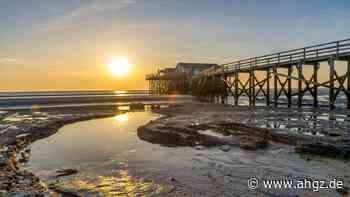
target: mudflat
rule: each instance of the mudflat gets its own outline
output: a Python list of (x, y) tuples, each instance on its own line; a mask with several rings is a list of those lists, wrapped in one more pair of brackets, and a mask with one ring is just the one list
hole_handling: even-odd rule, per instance
[[(196, 102), (188, 102), (181, 104), (173, 104), (163, 109), (156, 105), (150, 108), (153, 112), (162, 114), (162, 117), (138, 128), (137, 134), (140, 139), (152, 143), (159, 144), (163, 146), (176, 147), (188, 146), (198, 150), (206, 151), (209, 147), (218, 147), (222, 152), (235, 151), (256, 157), (264, 157), (265, 165), (268, 158), (282, 157), (274, 163), (269, 163), (271, 170), (276, 170), (277, 176), (284, 177), (290, 176), (276, 169), (281, 168), (277, 163), (282, 163), (285, 156), (293, 158), (300, 157), (305, 163), (293, 167), (291, 174), (303, 168), (304, 173), (298, 173), (299, 177), (309, 174), (321, 177), (329, 177), (336, 176), (341, 178), (348, 186), (350, 179), (345, 174), (349, 174), (348, 159), (350, 154), (349, 117), (346, 111), (334, 111), (307, 109), (297, 109), (234, 107), (228, 105)], [(52, 185), (48, 185), (43, 182), (34, 174), (21, 168), (21, 163), (27, 160), (27, 155), (31, 153), (28, 145), (39, 139), (47, 137), (55, 133), (64, 125), (80, 121), (113, 116), (121, 112), (115, 108), (90, 108), (82, 110), (75, 110), (66, 109), (43, 111), (23, 111), (1, 112), (0, 142), (1, 146), (0, 163), (0, 195), (26, 194), (31, 195), (44, 195), (70, 192)], [(234, 166), (234, 162), (239, 162), (239, 158), (233, 158), (232, 164), (214, 166), (215, 171), (225, 172), (223, 177), (219, 176), (213, 178), (231, 182), (242, 178), (242, 187), (248, 176), (247, 172), (240, 177), (238, 173), (243, 173), (238, 164)], [(245, 195), (267, 194), (270, 192), (261, 190), (252, 192), (247, 189), (240, 189), (227, 183), (221, 186), (223, 191), (228, 193), (236, 190)], [(322, 169), (332, 168), (329, 172), (319, 171), (308, 172), (308, 162), (317, 168)], [(348, 192), (347, 186), (341, 191), (329, 191), (335, 194), (342, 195)], [(254, 171), (259, 171), (261, 167), (249, 166), (252, 172), (251, 176), (257, 176)], [(302, 191), (306, 194), (313, 195), (312, 191)], [(176, 195), (176, 193), (169, 193), (168, 196)], [(294, 190), (288, 194), (294, 194)]]

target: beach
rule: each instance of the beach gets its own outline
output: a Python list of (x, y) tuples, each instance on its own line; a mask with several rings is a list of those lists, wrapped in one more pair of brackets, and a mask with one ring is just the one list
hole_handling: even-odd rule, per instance
[(54, 1), (12, 1), (0, 1), (0, 44), (0, 197), (179, 197), (300, 197), (350, 197), (350, 41), (348, 28), (350, 4), (343, 1), (332, 3), (328, 1), (214, 1), (66, 0)]
[[(199, 151), (207, 157), (210, 152), (217, 149), (219, 153), (217, 161), (213, 161), (214, 169), (204, 168), (209, 174), (214, 173), (211, 177), (217, 179), (223, 175), (216, 174), (219, 170), (225, 173), (223, 180), (229, 182), (221, 185), (217, 192), (227, 195), (236, 189), (239, 193), (249, 196), (271, 192), (263, 190), (251, 191), (247, 189), (239, 189), (230, 185), (230, 181), (246, 180), (249, 176), (248, 172), (238, 175), (244, 165), (235, 166), (231, 163), (240, 161), (235, 156), (219, 155), (226, 153), (238, 153), (249, 161), (252, 155), (259, 155), (264, 160), (271, 157), (275, 158), (276, 164), (270, 163), (268, 168), (261, 172), (272, 170), (277, 172), (276, 177), (289, 177), (283, 170), (288, 170), (287, 166), (277, 166), (287, 158), (276, 159), (277, 155), (286, 154), (292, 158), (289, 165), (298, 164), (289, 169), (292, 176), (309, 176), (313, 178), (337, 177), (344, 181), (347, 186), (350, 180), (345, 172), (350, 170), (347, 164), (347, 160), (350, 156), (348, 122), (349, 115), (347, 111), (338, 110), (329, 114), (328, 110), (305, 109), (233, 107), (228, 105), (193, 101), (164, 105), (150, 105), (146, 107), (141, 104), (131, 104), (128, 109), (121, 110), (112, 106), (82, 108), (78, 110), (66, 108), (54, 109), (50, 108), (35, 111), (29, 110), (2, 112), (1, 128), (1, 172), (0, 189), (2, 194), (9, 194), (19, 192), (25, 192), (22, 194), (54, 195), (65, 193), (80, 196), (79, 192), (73, 189), (68, 189), (59, 185), (41, 181), (36, 175), (21, 166), (30, 159), (30, 145), (40, 139), (44, 139), (60, 131), (61, 126), (82, 121), (112, 117), (124, 113), (141, 113), (140, 111), (148, 110), (161, 116), (143, 125), (139, 125), (137, 131), (137, 137), (142, 141), (162, 147), (170, 147), (170, 151), (174, 149), (183, 153), (181, 147), (194, 151)], [(183, 176), (184, 180), (186, 176), (174, 171), (176, 178), (169, 177), (163, 187), (167, 189), (157, 194), (164, 196), (187, 195), (198, 190), (187, 186), (185, 180), (182, 186), (177, 185)], [(322, 191), (325, 196), (330, 193), (341, 196), (348, 193), (348, 186), (343, 189)], [(310, 167), (311, 163), (321, 169), (326, 169), (332, 166), (333, 170), (318, 172)], [(191, 178), (194, 186), (202, 184), (202, 180), (196, 183), (196, 178)], [(305, 190), (300, 192), (306, 195), (312, 195), (313, 191)], [(219, 160), (232, 157), (233, 161), (227, 163)], [(255, 165), (247, 168), (255, 171), (261, 167)], [(294, 191), (287, 191), (287, 194), (300, 194)], [(214, 187), (218, 187), (217, 183), (207, 183)], [(273, 128), (267, 125), (271, 124), (280, 125)], [(196, 167), (195, 163), (189, 163), (190, 166)], [(245, 183), (239, 181), (242, 188)], [(203, 179), (208, 179), (208, 173)], [(249, 174), (254, 177), (258, 174)]]

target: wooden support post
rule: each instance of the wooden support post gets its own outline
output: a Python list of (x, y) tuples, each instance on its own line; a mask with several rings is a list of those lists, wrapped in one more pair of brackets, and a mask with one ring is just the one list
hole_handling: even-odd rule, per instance
[(239, 83), (238, 85), (239, 81), (238, 83), (239, 78), (239, 74), (240, 73), (236, 72), (234, 74), (234, 83), (235, 89), (234, 93), (235, 91), (234, 95), (235, 93), (234, 98), (235, 106), (238, 106), (238, 102), (239, 96), (238, 97), (239, 91), (238, 93), (239, 89)]
[(163, 95), (164, 91), (163, 92), (164, 88), (164, 81), (162, 80), (160, 80), (160, 94)]
[(159, 94), (159, 80), (156, 80), (155, 82), (155, 86), (156, 94)]
[(318, 107), (318, 75), (319, 63), (315, 63), (313, 66), (313, 83), (314, 81), (313, 88), (313, 95), (314, 107)]
[(328, 62), (330, 70), (329, 75), (329, 85), (330, 83), (329, 92), (329, 107), (332, 109), (334, 109), (335, 105), (335, 100), (334, 95), (335, 97), (334, 90), (334, 77), (335, 69), (334, 64), (335, 62), (333, 57), (331, 57)]
[(159, 94), (160, 96), (161, 92), (161, 80), (157, 80), (157, 94)]
[(288, 84), (287, 91), (288, 107), (291, 107), (292, 101), (292, 82), (290, 77), (292, 76), (292, 65), (289, 65), (288, 68), (288, 75), (287, 84), (288, 82), (287, 86)]
[(350, 61), (348, 61), (347, 64), (347, 95), (346, 93), (347, 97), (347, 108), (350, 109)]
[(248, 91), (249, 102), (249, 106), (252, 106), (252, 72), (250, 71), (249, 70), (249, 74), (248, 81), (249, 79), (248, 84), (249, 88)]
[(222, 104), (223, 104), (227, 103), (228, 87), (226, 81), (227, 81), (227, 77), (225, 74), (222, 78), (223, 82), (224, 82), (223, 84), (224, 88), (223, 86), (223, 91), (221, 93), (221, 100)]
[(266, 84), (267, 88), (266, 86), (266, 96), (267, 94), (266, 99), (266, 105), (269, 106), (270, 106), (270, 68), (267, 68), (266, 75), (266, 80), (267, 78)]
[(255, 106), (256, 97), (255, 92), (255, 74), (254, 70), (252, 70), (250, 75), (251, 77), (251, 92), (252, 102), (252, 106)]
[(211, 89), (213, 100), (212, 102), (215, 102), (213, 103), (217, 102), (217, 98), (216, 85), (216, 78), (214, 75), (212, 78), (212, 88)]
[(162, 96), (163, 92), (163, 80), (160, 80), (160, 93)]
[(160, 93), (162, 96), (163, 92), (163, 80), (160, 80)]
[(163, 94), (167, 94), (167, 80), (165, 80), (167, 79), (163, 80)]
[(278, 104), (278, 89), (277, 85), (278, 81), (277, 68), (277, 66), (275, 66), (274, 68), (273, 66), (274, 78), (274, 105), (277, 106)]
[(299, 63), (298, 66), (298, 107), (302, 107), (303, 95), (302, 87), (303, 81), (303, 63)]

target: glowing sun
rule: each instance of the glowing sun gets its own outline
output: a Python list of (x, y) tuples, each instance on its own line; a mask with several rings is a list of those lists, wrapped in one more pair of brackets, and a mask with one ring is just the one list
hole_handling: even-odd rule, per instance
[(131, 68), (131, 64), (129, 62), (127, 58), (123, 57), (118, 57), (110, 60), (107, 64), (108, 68), (109, 68), (111, 73), (116, 76), (123, 76), (127, 75), (130, 72)]

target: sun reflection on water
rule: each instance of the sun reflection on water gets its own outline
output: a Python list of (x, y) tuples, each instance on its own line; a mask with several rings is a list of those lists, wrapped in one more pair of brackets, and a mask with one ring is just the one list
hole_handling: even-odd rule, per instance
[(122, 122), (127, 122), (129, 120), (129, 116), (128, 113), (124, 113), (126, 114), (121, 114), (114, 117), (114, 118), (116, 121), (121, 123)]
[(137, 179), (129, 174), (128, 170), (120, 170), (116, 176), (98, 176), (93, 182), (81, 180), (75, 180), (72, 186), (81, 190), (87, 190), (90, 192), (99, 194), (105, 196), (148, 196), (151, 194), (157, 194), (162, 193), (164, 189), (161, 185), (157, 184), (152, 181), (149, 181), (141, 179)]
[(117, 90), (119, 91), (114, 91), (115, 94), (125, 94), (126, 92), (127, 91), (123, 91)]

